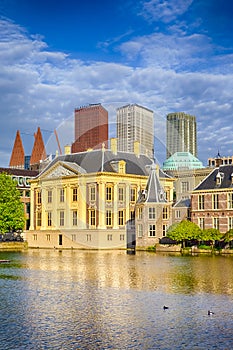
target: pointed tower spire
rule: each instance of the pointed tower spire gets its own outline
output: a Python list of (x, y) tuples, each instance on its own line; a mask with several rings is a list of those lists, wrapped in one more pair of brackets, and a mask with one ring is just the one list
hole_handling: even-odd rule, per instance
[(32, 152), (30, 161), (30, 165), (32, 165), (39, 164), (42, 159), (43, 161), (46, 157), (46, 152), (42, 136), (41, 131), (39, 126), (35, 135), (35, 139)]
[(14, 168), (20, 168), (24, 169), (25, 157), (24, 149), (22, 141), (19, 130), (17, 130), (16, 136), (13, 148), (9, 165), (9, 167)]
[(141, 193), (140, 194), (138, 202), (163, 203), (167, 203), (166, 198), (165, 192), (159, 180), (159, 178), (157, 174), (156, 164), (153, 163), (150, 168), (150, 174), (147, 183), (146, 189)]

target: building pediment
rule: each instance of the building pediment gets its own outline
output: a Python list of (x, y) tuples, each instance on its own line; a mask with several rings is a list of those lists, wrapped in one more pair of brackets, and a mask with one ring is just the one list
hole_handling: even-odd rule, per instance
[(54, 165), (54, 167), (50, 168), (41, 175), (40, 178), (44, 180), (47, 179), (51, 179), (56, 178), (73, 176), (83, 173), (82, 168), (78, 169), (76, 164), (73, 168), (72, 163), (71, 165), (67, 165), (67, 164), (63, 162), (59, 162)]

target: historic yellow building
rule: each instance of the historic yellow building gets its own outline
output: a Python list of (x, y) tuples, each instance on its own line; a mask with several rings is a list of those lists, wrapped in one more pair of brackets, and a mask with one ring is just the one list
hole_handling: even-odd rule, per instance
[[(115, 138), (111, 142), (111, 150), (104, 149), (71, 154), (68, 147), (64, 155), (58, 156), (41, 172), (39, 176), (31, 181), (31, 221), (30, 228), (26, 235), (29, 247), (69, 249), (100, 249), (127, 248), (127, 223), (133, 221), (135, 214), (135, 207), (138, 197), (138, 193), (146, 188), (148, 177), (148, 169), (153, 161), (145, 155), (141, 155), (136, 151), (140, 148), (135, 143), (135, 153), (117, 152)], [(166, 193), (167, 198), (172, 202), (173, 194), (173, 180), (161, 172), (160, 180)]]

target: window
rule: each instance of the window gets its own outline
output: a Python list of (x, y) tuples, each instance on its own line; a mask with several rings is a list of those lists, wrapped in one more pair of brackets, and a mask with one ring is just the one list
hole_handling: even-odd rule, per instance
[(37, 212), (37, 226), (40, 227), (41, 225), (42, 217), (42, 213), (41, 212)]
[(77, 235), (73, 234), (71, 236), (72, 241), (75, 242), (76, 240), (76, 236)]
[(112, 234), (108, 234), (107, 236), (107, 240), (110, 241), (112, 241)]
[(181, 182), (181, 192), (184, 193), (188, 191), (189, 191), (189, 183), (187, 182)]
[(130, 200), (131, 202), (135, 202), (136, 200), (136, 189), (135, 188), (131, 188), (130, 191)]
[(142, 207), (139, 207), (138, 210), (138, 219), (142, 219), (142, 211), (143, 213)]
[(123, 210), (119, 210), (118, 213), (118, 224), (119, 226), (123, 226), (124, 224), (124, 211)]
[(37, 241), (37, 234), (33, 234), (33, 240), (36, 241)]
[(175, 217), (176, 219), (180, 219), (181, 215), (180, 210), (175, 210)]
[(91, 209), (89, 212), (89, 220), (90, 226), (96, 226), (96, 213), (95, 209)]
[(219, 218), (218, 217), (214, 217), (213, 220), (213, 228), (220, 230), (219, 229)]
[(60, 211), (60, 226), (64, 226), (64, 211)]
[(168, 225), (164, 224), (163, 225), (162, 229), (163, 227), (163, 237), (167, 236), (166, 235)]
[(149, 207), (149, 211), (148, 216), (149, 219), (155, 219), (156, 217), (155, 207)]
[(112, 226), (112, 211), (111, 210), (107, 210), (106, 213), (106, 226)]
[(48, 190), (47, 194), (48, 192), (48, 203), (52, 203), (52, 190)]
[(60, 189), (60, 202), (64, 202), (65, 191), (62, 187), (62, 189)]
[(112, 201), (112, 187), (111, 186), (107, 186), (106, 189), (106, 200), (108, 201)]
[(199, 218), (199, 226), (202, 230), (205, 229), (205, 218)]
[(125, 239), (125, 235), (124, 234), (120, 234), (120, 241), (124, 241)]
[(41, 204), (41, 191), (38, 191), (37, 194), (37, 204)]
[(47, 215), (47, 226), (50, 226), (48, 227), (52, 226), (52, 212), (48, 212)]
[(204, 208), (204, 195), (199, 195), (198, 198), (198, 208), (199, 210), (203, 210)]
[(138, 224), (138, 228), (137, 226), (138, 230), (138, 237), (142, 237), (143, 235), (143, 225), (142, 224)]
[(119, 187), (118, 192), (118, 201), (124, 201), (124, 188), (123, 187)]
[(150, 224), (149, 227), (149, 236), (151, 237), (155, 237), (156, 229), (156, 225), (154, 224)]
[(233, 229), (233, 217), (228, 217), (228, 230)]
[(73, 193), (72, 198), (73, 202), (77, 202), (78, 196), (78, 189), (77, 188), (73, 188)]
[(73, 221), (73, 226), (77, 226), (77, 210), (74, 210), (73, 213), (73, 219), (72, 217)]
[(51, 235), (50, 234), (46, 234), (46, 240), (49, 241), (51, 240)]
[(91, 201), (95, 201), (96, 199), (96, 190), (95, 186), (91, 186), (90, 188), (90, 192), (89, 196), (90, 194), (90, 199)]
[(233, 193), (228, 193), (228, 207), (229, 209), (233, 209)]
[(168, 219), (168, 207), (164, 207), (163, 210), (163, 219), (166, 220)]
[(135, 211), (134, 210), (130, 210), (130, 219), (132, 222), (135, 218)]
[(213, 209), (219, 209), (219, 198), (218, 194), (213, 194)]
[(91, 234), (87, 234), (86, 237), (87, 237), (87, 241), (91, 241)]

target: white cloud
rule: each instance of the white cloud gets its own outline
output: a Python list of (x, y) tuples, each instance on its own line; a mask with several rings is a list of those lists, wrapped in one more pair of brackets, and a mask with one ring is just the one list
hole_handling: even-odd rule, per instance
[[(30, 37), (24, 30), (8, 21), (0, 21), (0, 26), (3, 30), (0, 34), (0, 62), (1, 66), (0, 75), (0, 113), (1, 117), (0, 140), (0, 165), (8, 166), (15, 136), (17, 129), (31, 135), (22, 134), (26, 153), (30, 153), (34, 134), (38, 126), (51, 132), (43, 132), (44, 141), (48, 144), (48, 153), (56, 151), (52, 148), (57, 147), (53, 130), (57, 128), (62, 148), (66, 144), (73, 141), (73, 112), (76, 107), (89, 103), (102, 103), (109, 112), (110, 128), (111, 137), (114, 136), (115, 126), (116, 108), (127, 103), (137, 103), (152, 109), (155, 113), (155, 150), (160, 163), (164, 160), (166, 139), (165, 135), (166, 125), (165, 119), (167, 112), (182, 111), (196, 115), (198, 124), (198, 131), (199, 153), (201, 160), (206, 164), (207, 158), (213, 156), (217, 153), (218, 143), (221, 144), (221, 153), (227, 155), (232, 154), (231, 146), (232, 134), (232, 119), (233, 111), (231, 91), (233, 91), (233, 78), (228, 69), (220, 73), (219, 61), (215, 58), (215, 69), (211, 70), (208, 66), (202, 50), (207, 54), (213, 49), (208, 38), (204, 36), (181, 36), (178, 41), (174, 35), (155, 34), (145, 37), (139, 37), (121, 46), (122, 54), (134, 57), (138, 54), (141, 64), (136, 66), (131, 63), (123, 64), (100, 62), (84, 62), (70, 57), (61, 52), (50, 52), (46, 44), (41, 37)], [(229, 63), (222, 54), (221, 60), (229, 69)], [(196, 72), (191, 71), (191, 66), (196, 68)], [(198, 65), (203, 65), (203, 69), (198, 69)]]
[(193, 0), (152, 0), (148, 1), (143, 2), (143, 8), (140, 14), (143, 16), (147, 19), (153, 21), (158, 21), (160, 20), (166, 23), (167, 23), (175, 19), (179, 16), (186, 12), (191, 4), (192, 4)]

